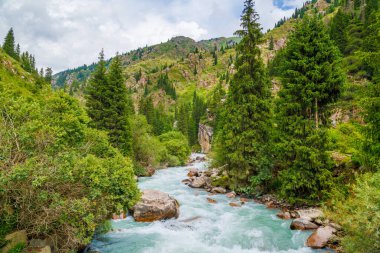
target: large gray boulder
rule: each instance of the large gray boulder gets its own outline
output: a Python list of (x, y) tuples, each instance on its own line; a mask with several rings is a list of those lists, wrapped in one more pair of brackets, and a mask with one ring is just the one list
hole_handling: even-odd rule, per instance
[(169, 219), (174, 218), (178, 218), (179, 214), (179, 204), (177, 200), (172, 197), (168, 194), (155, 190), (144, 190), (141, 199), (133, 208), (133, 215), (134, 219), (138, 222), (153, 222), (153, 221)]

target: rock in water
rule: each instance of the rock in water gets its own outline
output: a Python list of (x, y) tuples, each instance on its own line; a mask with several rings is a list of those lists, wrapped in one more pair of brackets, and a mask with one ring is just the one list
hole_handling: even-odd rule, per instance
[(202, 176), (200, 177), (195, 178), (193, 182), (191, 183), (190, 187), (195, 188), (201, 188), (205, 186), (206, 185), (206, 181), (205, 177)]
[(289, 212), (284, 212), (282, 211), (278, 213), (277, 216), (278, 217), (282, 219), (288, 220), (291, 219), (291, 216)]
[(327, 227), (321, 227), (319, 228), (308, 238), (306, 243), (308, 247), (310, 247), (316, 249), (320, 249), (325, 247), (330, 239), (331, 239), (336, 231), (337, 230), (329, 226), (325, 226)]
[(169, 219), (174, 218), (178, 218), (179, 214), (179, 204), (177, 200), (165, 193), (155, 190), (144, 190), (141, 199), (133, 208), (133, 215), (134, 219), (138, 222), (153, 222), (153, 221)]
[(198, 177), (199, 175), (199, 170), (195, 168), (191, 168), (190, 170), (189, 168), (188, 177)]
[(305, 219), (311, 221), (315, 220), (316, 219), (324, 216), (323, 212), (321, 210), (314, 208), (310, 208), (312, 209), (308, 209), (298, 210), (297, 212), (300, 218)]
[(290, 226), (291, 229), (294, 230), (308, 230), (317, 229), (318, 227), (319, 226), (310, 221), (306, 219), (300, 218), (297, 219), (293, 220)]
[(225, 194), (226, 193), (226, 189), (222, 187), (216, 187), (212, 188), (211, 192), (214, 193)]
[(207, 198), (207, 201), (212, 204), (216, 204), (217, 202), (217, 201), (211, 198)]
[(233, 191), (228, 193), (225, 195), (229, 198), (235, 198), (236, 197), (236, 193)]

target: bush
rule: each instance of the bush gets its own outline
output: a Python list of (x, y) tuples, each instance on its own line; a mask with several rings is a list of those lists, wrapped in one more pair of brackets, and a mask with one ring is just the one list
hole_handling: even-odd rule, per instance
[(139, 173), (135, 173), (139, 176), (143, 174), (143, 168), (150, 166), (156, 167), (165, 159), (166, 149), (157, 137), (152, 134), (152, 128), (147, 122), (146, 118), (141, 115), (135, 115), (131, 120), (131, 125), (133, 136), (133, 148), (135, 160), (137, 164), (138, 168), (140, 168)]
[(359, 177), (355, 186), (353, 186), (349, 197), (345, 196), (335, 197), (331, 204), (329, 214), (333, 219), (341, 224), (346, 234), (342, 240), (342, 244), (345, 252), (350, 253), (380, 252), (380, 172), (373, 174), (369, 173)]
[(34, 91), (12, 82), (5, 84), (0, 82), (0, 168), (0, 215), (1, 219), (0, 226), (6, 230), (0, 229), (0, 245), (4, 233), (8, 232), (14, 228), (25, 229), (32, 238), (48, 237), (53, 239), (60, 252), (74, 251), (90, 242), (97, 226), (103, 223), (114, 212), (118, 212), (134, 205), (140, 195), (134, 177), (132, 162), (109, 144), (107, 134), (101, 131), (91, 129), (87, 126), (88, 118), (77, 100), (62, 92), (53, 92), (49, 89)]
[(166, 148), (167, 150), (167, 154), (165, 160), (168, 161), (170, 166), (172, 166), (185, 165), (189, 156), (191, 152), (190, 148), (189, 148), (187, 139), (182, 133), (174, 131), (172, 131), (164, 134), (159, 137), (160, 140)]

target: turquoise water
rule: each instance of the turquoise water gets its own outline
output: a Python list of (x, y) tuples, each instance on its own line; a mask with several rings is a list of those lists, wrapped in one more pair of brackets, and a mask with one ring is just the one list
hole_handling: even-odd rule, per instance
[[(139, 185), (141, 189), (155, 189), (168, 193), (176, 198), (180, 204), (180, 215), (178, 219), (161, 222), (145, 223), (137, 223), (130, 217), (124, 220), (112, 222), (113, 228), (112, 232), (96, 237), (91, 245), (94, 250), (106, 253), (244, 253), (248, 252), (252, 253), (261, 252), (272, 253), (276, 252), (287, 253), (299, 252), (304, 253), (312, 253), (319, 252), (306, 247), (304, 243), (311, 232), (293, 231), (289, 229), (290, 221), (285, 221), (276, 217), (277, 210), (267, 209), (262, 205), (251, 202), (237, 208), (228, 205), (235, 199), (229, 199), (223, 195), (208, 196), (209, 193), (202, 190), (193, 189), (180, 182), (187, 177), (187, 171), (190, 167), (175, 167), (157, 171), (153, 177), (140, 179)], [(207, 163), (196, 163), (191, 168), (197, 167), (206, 170)], [(207, 202), (207, 197), (217, 200), (218, 204), (211, 204)], [(185, 220), (199, 216), (199, 218), (189, 222)]]

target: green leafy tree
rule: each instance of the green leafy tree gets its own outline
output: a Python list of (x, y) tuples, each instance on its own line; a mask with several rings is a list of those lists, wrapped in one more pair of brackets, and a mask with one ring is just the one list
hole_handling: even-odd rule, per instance
[(283, 86), (279, 93), (278, 110), (278, 120), (279, 140), (278, 147), (279, 165), (282, 169), (279, 176), (281, 187), (280, 192), (283, 197), (294, 203), (298, 202), (319, 201), (326, 198), (333, 185), (332, 162), (326, 151), (328, 143), (325, 129), (328, 124), (330, 113), (328, 106), (338, 98), (344, 79), (338, 64), (339, 58), (339, 51), (330, 38), (322, 21), (315, 17), (305, 17), (297, 26), (290, 38), (284, 53), (284, 70), (282, 74)]
[(241, 30), (238, 30), (235, 34), (241, 37), (241, 41), (236, 48), (238, 55), (236, 63), (237, 72), (231, 81), (228, 97), (222, 115), (222, 122), (218, 133), (217, 142), (217, 158), (220, 163), (228, 165), (227, 170), (230, 180), (230, 187), (236, 190), (260, 184), (270, 176), (270, 165), (268, 157), (268, 148), (270, 141), (271, 118), (270, 101), (270, 83), (260, 54), (260, 50), (258, 46), (262, 41), (262, 35), (260, 26), (258, 22), (259, 17), (254, 8), (254, 2), (251, 0), (246, 0), (244, 10), (241, 19)]

